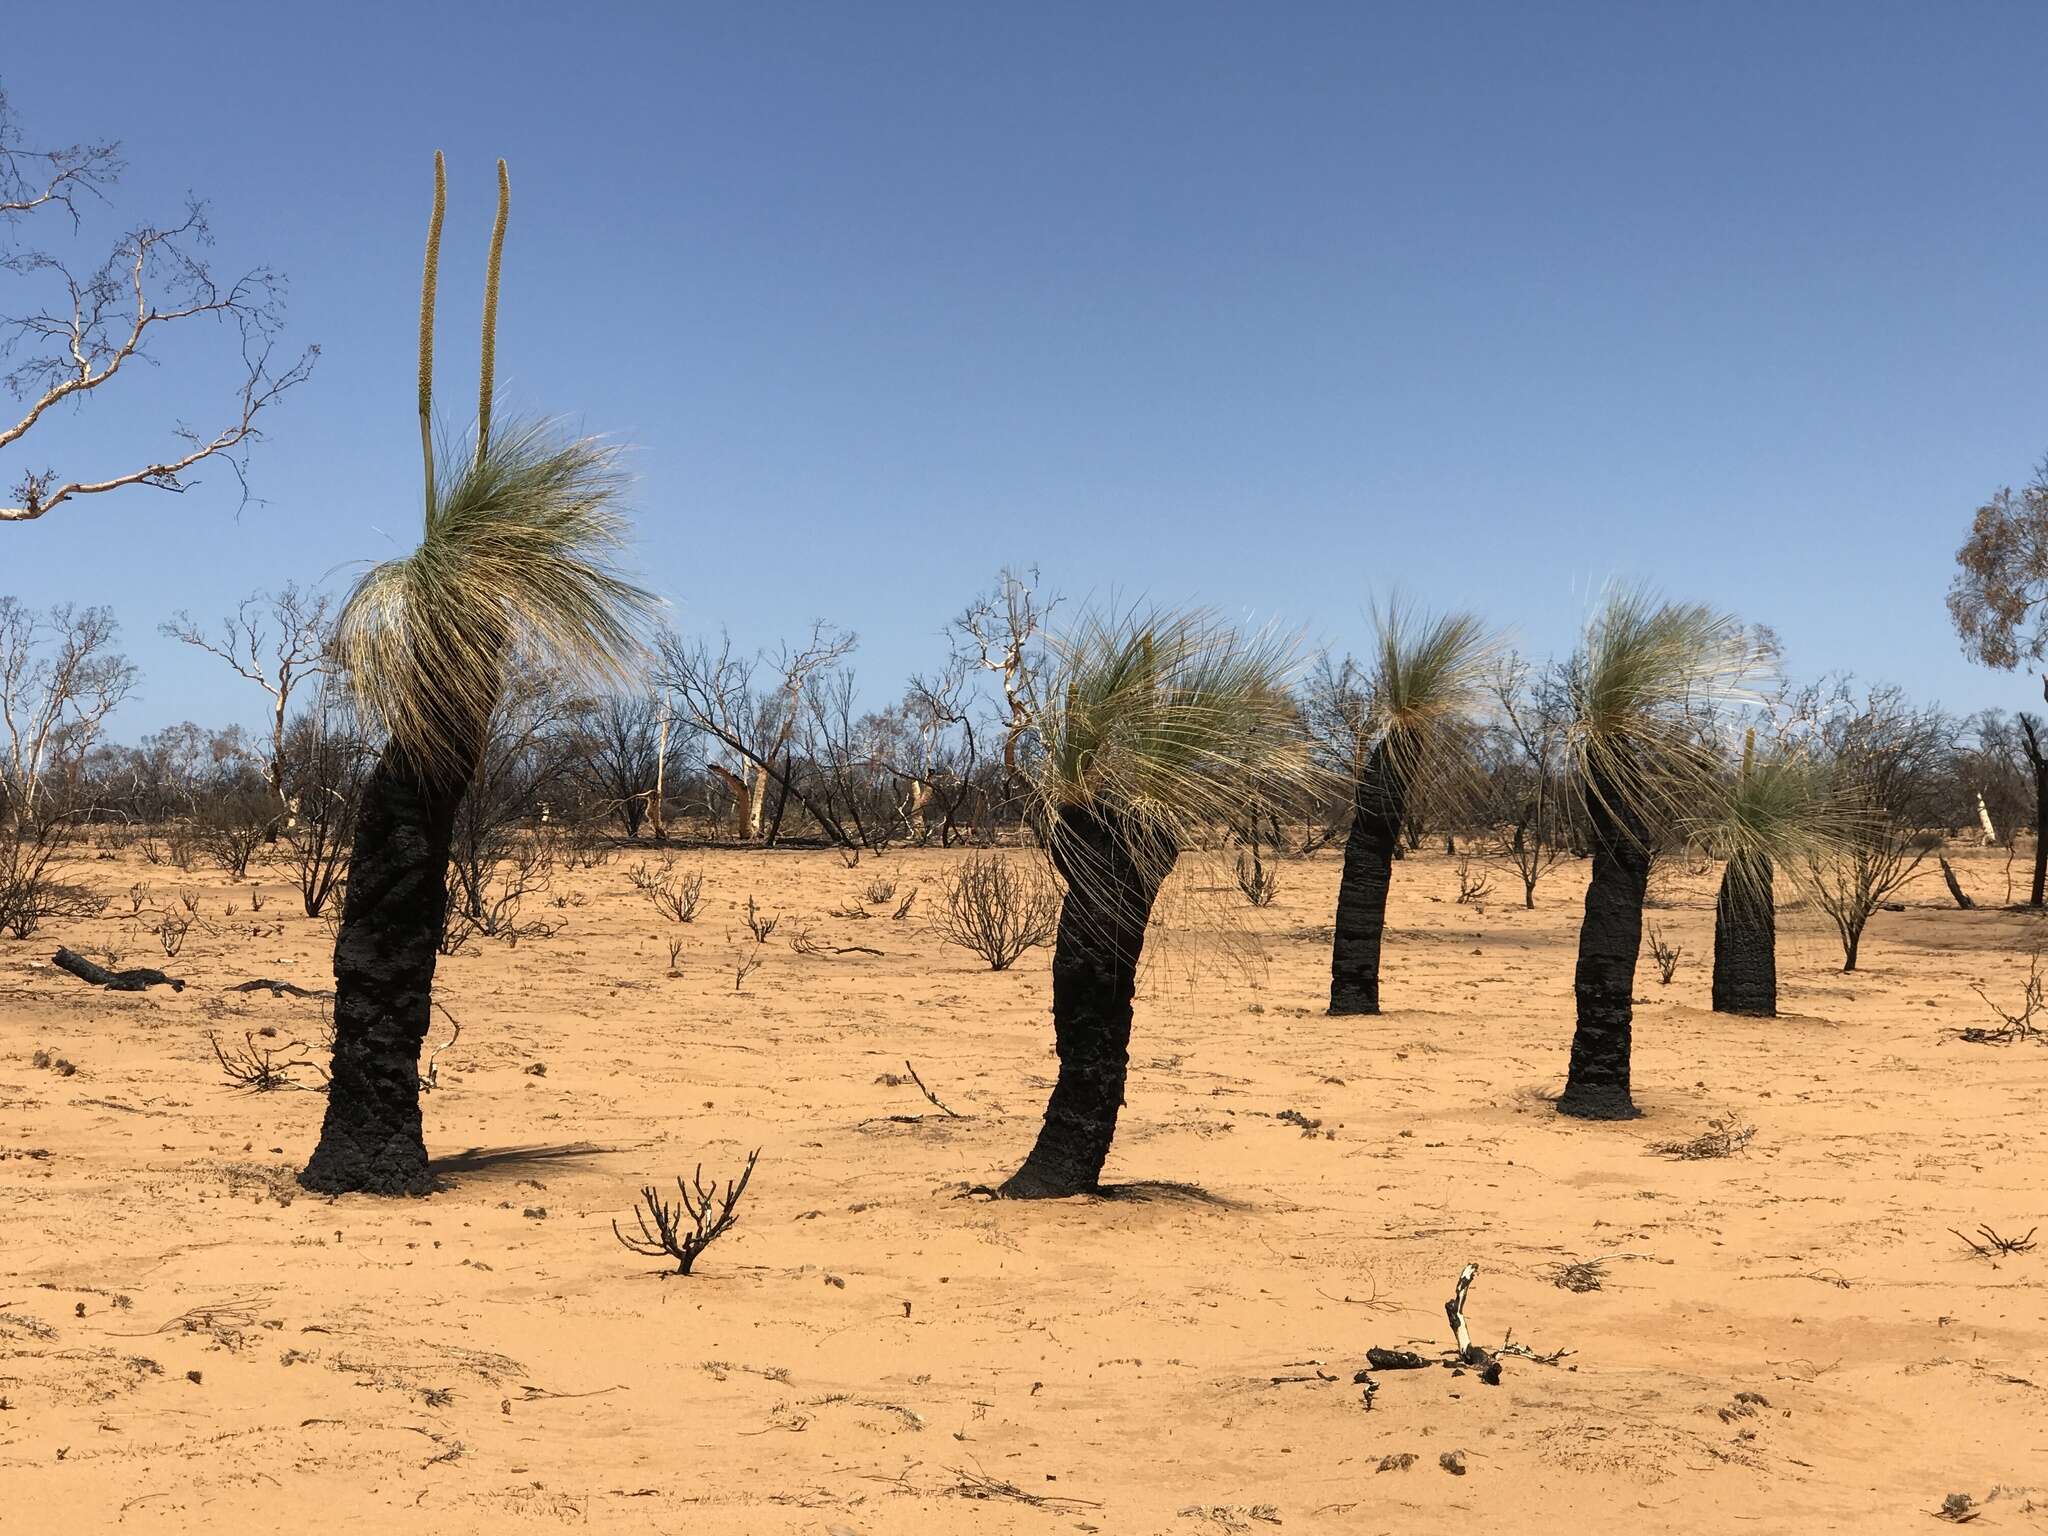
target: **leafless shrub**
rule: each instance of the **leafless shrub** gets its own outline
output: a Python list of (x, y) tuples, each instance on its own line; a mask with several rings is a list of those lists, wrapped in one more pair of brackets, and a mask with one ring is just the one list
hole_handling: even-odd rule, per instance
[(1951, 1228), (1951, 1232), (1962, 1240), (1977, 1256), (1989, 1258), (2022, 1254), (2032, 1251), (2037, 1245), (2033, 1240), (2037, 1228), (2031, 1228), (2024, 1235), (2017, 1237), (2002, 1236), (1987, 1225), (1980, 1225), (1976, 1229), (1980, 1241)]
[(128, 916), (133, 917), (139, 916), (143, 908), (151, 903), (151, 893), (139, 883), (135, 883), (125, 893), (131, 907)]
[(677, 977), (681, 975), (680, 960), (684, 942), (678, 939), (669, 941), (667, 975), (671, 977)]
[(749, 1155), (740, 1178), (727, 1181), (721, 1193), (715, 1178), (709, 1186), (703, 1182), (700, 1163), (688, 1183), (677, 1177), (680, 1203), (672, 1205), (662, 1200), (656, 1186), (644, 1186), (635, 1215), (638, 1236), (628, 1236), (613, 1222), (614, 1237), (631, 1252), (649, 1257), (667, 1257), (676, 1260), (676, 1274), (688, 1276), (699, 1254), (735, 1224), (737, 1207), (746, 1190), (760, 1154), (758, 1147)]
[(779, 914), (773, 917), (766, 917), (761, 914), (754, 896), (750, 893), (747, 899), (747, 906), (743, 921), (758, 945), (765, 945), (773, 935), (781, 919)]
[(1461, 858), (1456, 867), (1458, 886), (1457, 904), (1462, 905), (1475, 905), (1483, 902), (1493, 889), (1490, 876), (1483, 868), (1475, 870), (1469, 858)]
[(538, 839), (510, 843), (502, 857), (479, 865), (458, 860), (451, 863), (447, 914), (440, 953), (459, 954), (472, 937), (497, 938), (513, 947), (524, 938), (550, 938), (560, 931), (561, 924), (543, 919), (521, 922), (519, 914), (526, 896), (547, 891), (553, 878), (552, 849)]
[(1277, 874), (1263, 863), (1258, 847), (1254, 845), (1248, 853), (1241, 853), (1237, 856), (1235, 873), (1237, 886), (1251, 905), (1261, 907), (1269, 906), (1277, 894)]
[(1991, 999), (1981, 985), (1972, 988), (2003, 1022), (1999, 1027), (1968, 1026), (1954, 1032), (1958, 1038), (1968, 1043), (1995, 1044), (2003, 1045), (2030, 1038), (2048, 1039), (2048, 1032), (2034, 1022), (2036, 1015), (2048, 1009), (2048, 1000), (2044, 1000), (2044, 985), (2038, 953), (2031, 958), (2029, 977), (2022, 991), (2018, 1012), (2013, 1012)]
[(646, 897), (660, 914), (677, 923), (693, 922), (702, 898), (704, 876), (701, 870), (680, 871), (673, 856), (666, 856), (652, 867), (644, 861), (629, 871), (629, 880)]
[(1756, 1133), (1756, 1127), (1742, 1125), (1732, 1113), (1709, 1121), (1705, 1130), (1686, 1140), (1650, 1143), (1650, 1151), (1681, 1160), (1703, 1160), (1730, 1157), (1745, 1150)]
[(894, 880), (881, 877), (870, 878), (863, 889), (863, 898), (868, 905), (882, 905), (891, 902), (895, 897), (897, 885)]
[(261, 913), (269, 898), (258, 888), (253, 888), (250, 893), (250, 901), (252, 913)]
[(45, 921), (67, 921), (98, 916), (109, 899), (89, 885), (61, 880), (53, 872), (53, 865), (66, 837), (59, 823), (0, 831), (0, 928), (19, 940), (31, 937)]
[(899, 921), (905, 920), (909, 917), (921, 887), (913, 886), (898, 905), (892, 915), (892, 920)]
[(276, 817), (276, 804), (269, 798), (252, 794), (231, 796), (210, 807), (193, 834), (196, 846), (235, 882), (246, 878), (249, 864), (262, 845)]
[(193, 913), (163, 912), (156, 924), (150, 931), (158, 938), (166, 958), (175, 958), (179, 953), (187, 935), (197, 920)]
[(165, 842), (167, 862), (186, 874), (191, 872), (200, 850), (195, 830), (190, 824), (181, 821), (173, 823), (167, 828)]
[(1006, 969), (1028, 950), (1049, 943), (1056, 931), (1060, 902), (1055, 884), (1034, 866), (1020, 866), (999, 853), (973, 853), (942, 881), (942, 903), (932, 920), (941, 937), (982, 957), (994, 972)]
[(830, 909), (828, 915), (845, 920), (854, 921), (867, 921), (873, 916), (864, 906), (850, 901), (835, 908)]
[(202, 898), (199, 892), (191, 890), (183, 890), (178, 893), (178, 898), (186, 913), (194, 917), (199, 915), (202, 902)]
[[(222, 1070), (232, 1086), (246, 1091), (262, 1092), (309, 1087), (291, 1077), (293, 1072), (301, 1069), (321, 1072), (317, 1063), (302, 1054), (308, 1048), (303, 1041), (294, 1040), (278, 1044), (258, 1044), (258, 1032), (245, 1031), (243, 1047), (223, 1046), (215, 1034), (209, 1030), (207, 1037)], [(274, 1036), (274, 1031), (265, 1029), (264, 1036)]]
[(742, 991), (746, 980), (762, 963), (762, 942), (757, 941), (751, 949), (742, 951), (734, 959), (735, 993)]
[(1682, 955), (1682, 947), (1670, 944), (1664, 940), (1659, 930), (1653, 926), (1648, 931), (1647, 937), (1651, 953), (1659, 972), (1660, 984), (1668, 985), (1672, 980)]
[(833, 957), (856, 953), (879, 957), (884, 952), (870, 946), (862, 945), (839, 946), (826, 943), (815, 938), (807, 925), (798, 924), (793, 927), (787, 937), (792, 952), (805, 957)]

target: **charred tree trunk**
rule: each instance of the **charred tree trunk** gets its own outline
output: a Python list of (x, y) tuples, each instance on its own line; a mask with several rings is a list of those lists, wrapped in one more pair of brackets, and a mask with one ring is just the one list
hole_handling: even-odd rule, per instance
[(1147, 831), (1111, 814), (1070, 807), (1062, 812), (1050, 844), (1054, 861), (1067, 882), (1052, 961), (1054, 1026), (1059, 1069), (1037, 1142), (1023, 1165), (999, 1189), (1007, 1198), (1055, 1198), (1095, 1191), (1114, 1136), (1125, 1087), (1137, 967), (1159, 884), (1179, 850), (1142, 844)]
[(1758, 1017), (1775, 1017), (1777, 996), (1773, 871), (1769, 859), (1741, 854), (1725, 868), (1716, 903), (1712, 989), (1712, 1011)]
[(1577, 1014), (1567, 1084), (1557, 1106), (1560, 1112), (1582, 1118), (1625, 1119), (1638, 1115), (1630, 1093), (1633, 982), (1641, 943), (1642, 916), (1651, 859), (1647, 829), (1625, 807), (1617, 788), (1594, 778), (1587, 795), (1592, 862), (1575, 975)]
[(2036, 796), (2035, 847), (2032, 883), (2029, 905), (2038, 908), (2044, 905), (2044, 885), (2048, 885), (2048, 755), (2043, 754), (2037, 742), (2032, 724), (2022, 715), (2021, 720), (2026, 729), (2027, 746), (2035, 782)]
[(1949, 893), (1958, 908), (1964, 910), (1974, 909), (1974, 901), (1962, 888), (1951, 864), (1945, 857), (1939, 857), (1938, 863)]
[(1374, 750), (1355, 783), (1353, 817), (1347, 841), (1335, 915), (1329, 1012), (1334, 1015), (1379, 1014), (1379, 973), (1392, 861), (1401, 856), (1400, 839), (1406, 788), (1384, 740)]
[(299, 1182), (319, 1193), (425, 1194), (433, 1187), (422, 1135), (417, 1058), (430, 1023), (433, 979), (447, 910), (446, 884), (455, 818), (471, 775), (425, 773), (401, 747), (388, 744), (365, 787), (358, 814), (341, 923), (335, 949), (335, 1039), (328, 1100), (320, 1140)]

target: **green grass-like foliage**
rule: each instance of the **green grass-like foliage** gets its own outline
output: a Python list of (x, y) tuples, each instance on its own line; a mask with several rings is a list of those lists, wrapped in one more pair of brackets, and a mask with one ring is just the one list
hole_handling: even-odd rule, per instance
[(1138, 834), (1139, 853), (1171, 864), (1176, 854), (1232, 820), (1256, 797), (1279, 804), (1322, 783), (1287, 687), (1299, 663), (1293, 641), (1267, 631), (1245, 633), (1202, 611), (1154, 611), (1092, 616), (1052, 643), (1050, 677), (1033, 713), (1042, 749), (1035, 785), (1048, 826), (1068, 807), (1083, 807), (1118, 819)]
[(1625, 825), (1635, 821), (1651, 829), (1684, 829), (1725, 794), (1727, 758), (1711, 727), (1718, 706), (1749, 701), (1767, 659), (1736, 619), (1701, 605), (1662, 602), (1642, 587), (1615, 588), (1595, 616), (1567, 677), (1572, 709), (1568, 739), (1584, 789)]
[(1684, 828), (1689, 841), (1707, 856), (1726, 862), (1730, 878), (1738, 884), (1760, 885), (1763, 871), (1776, 868), (1797, 881), (1810, 862), (1830, 858), (1854, 844), (1868, 818), (1838, 790), (1823, 767), (1796, 745), (1780, 742), (1758, 750), (1753, 729), (1746, 738), (1740, 768), (1726, 780), (1721, 791)]
[(1499, 642), (1472, 613), (1422, 614), (1398, 598), (1374, 612), (1375, 640), (1372, 673), (1371, 731), (1376, 742), (1384, 744), (1395, 772), (1405, 784), (1427, 780), (1431, 788), (1444, 791), (1470, 761), (1461, 729), (1480, 711), (1488, 675), (1498, 655)]
[(337, 622), (335, 649), (362, 707), (425, 766), (466, 768), (475, 744), (464, 735), (472, 723), (487, 719), (500, 693), (503, 669), (515, 648), (549, 666), (599, 685), (626, 682), (639, 647), (638, 625), (654, 609), (654, 597), (621, 576), (614, 565), (627, 529), (617, 505), (623, 488), (615, 447), (592, 438), (563, 440), (544, 423), (515, 423), (491, 438), (478, 455), (466, 444), (442, 445), (439, 494), (429, 511), (421, 544), (411, 555), (375, 566), (351, 590)]

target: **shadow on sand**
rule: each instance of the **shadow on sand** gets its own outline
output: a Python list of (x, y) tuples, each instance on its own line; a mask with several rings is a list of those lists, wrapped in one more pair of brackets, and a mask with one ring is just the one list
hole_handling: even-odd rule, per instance
[(547, 1144), (496, 1147), (472, 1147), (460, 1152), (430, 1159), (430, 1171), (437, 1180), (459, 1182), (491, 1175), (518, 1174), (547, 1167), (581, 1163), (609, 1153), (612, 1149), (587, 1143)]

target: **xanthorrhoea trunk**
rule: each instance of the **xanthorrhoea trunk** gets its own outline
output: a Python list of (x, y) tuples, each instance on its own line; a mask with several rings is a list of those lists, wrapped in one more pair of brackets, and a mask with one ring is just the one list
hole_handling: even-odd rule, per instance
[(1770, 860), (1753, 855), (1736, 855), (1726, 866), (1716, 901), (1712, 987), (1712, 1011), (1760, 1017), (1775, 1017), (1777, 996), (1773, 870)]
[(1379, 972), (1392, 861), (1400, 855), (1399, 840), (1407, 787), (1385, 739), (1375, 748), (1354, 784), (1354, 814), (1347, 841), (1335, 915), (1329, 1012), (1334, 1015), (1379, 1014)]
[(2036, 841), (2030, 899), (2030, 905), (2038, 909), (2044, 905), (2044, 894), (2048, 894), (2048, 757), (2036, 755), (2032, 763), (2036, 792), (2036, 812), (2035, 819)]
[(1596, 774), (1587, 785), (1592, 865), (1580, 935), (1575, 980), (1577, 1015), (1567, 1083), (1558, 1105), (1560, 1112), (1584, 1118), (1623, 1119), (1637, 1115), (1630, 1093), (1633, 982), (1641, 943), (1642, 914), (1651, 859), (1647, 831), (1626, 809), (1614, 786)]
[(1112, 1142), (1124, 1094), (1137, 967), (1159, 884), (1179, 850), (1159, 843), (1144, 844), (1145, 830), (1113, 815), (1075, 808), (1062, 811), (1051, 841), (1052, 856), (1067, 884), (1052, 959), (1054, 1028), (1059, 1067), (1037, 1142), (1023, 1165), (999, 1189), (1010, 1198), (1053, 1198), (1095, 1191)]
[(455, 817), (471, 775), (423, 772), (402, 748), (388, 744), (365, 786), (358, 811), (342, 917), (335, 949), (335, 1039), (327, 1106), (319, 1144), (299, 1180), (306, 1188), (323, 1193), (424, 1194), (433, 1186), (422, 1135), (417, 1058), (430, 1024), (434, 975), (447, 907), (446, 883)]

